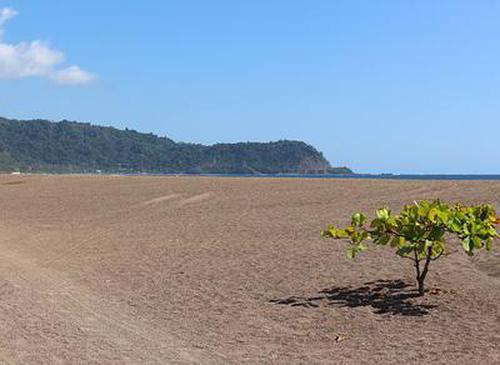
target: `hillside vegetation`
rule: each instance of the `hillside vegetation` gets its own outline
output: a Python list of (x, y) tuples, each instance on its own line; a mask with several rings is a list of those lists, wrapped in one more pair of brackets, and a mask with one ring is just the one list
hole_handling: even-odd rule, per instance
[(287, 140), (265, 143), (243, 143), (206, 145), (186, 143), (178, 143), (168, 138), (139, 132), (68, 121), (52, 122), (45, 120), (22, 121), (0, 118), (0, 169), (4, 171), (20, 170), (25, 171), (78, 172), (94, 172), (98, 170), (105, 172), (197, 173), (248, 173), (252, 174), (295, 173), (310, 173), (314, 174), (333, 173), (352, 173), (348, 168), (332, 168), (330, 164), (319, 151), (304, 142)]

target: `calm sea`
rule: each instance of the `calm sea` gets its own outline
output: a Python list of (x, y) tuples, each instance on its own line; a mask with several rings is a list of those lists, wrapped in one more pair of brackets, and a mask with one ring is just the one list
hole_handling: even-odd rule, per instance
[[(288, 178), (323, 178), (346, 179), (374, 179), (397, 180), (477, 180), (481, 181), (492, 180), (500, 180), (500, 175), (495, 174), (491, 175), (463, 175), (431, 174), (427, 175), (395, 174), (366, 174), (344, 175), (332, 175), (324, 174), (326, 175), (302, 174), (261, 174), (257, 175), (251, 174), (197, 174), (196, 176), (234, 177), (248, 177), (252, 178), (259, 177)], [(175, 175), (191, 175), (189, 174), (172, 174)]]

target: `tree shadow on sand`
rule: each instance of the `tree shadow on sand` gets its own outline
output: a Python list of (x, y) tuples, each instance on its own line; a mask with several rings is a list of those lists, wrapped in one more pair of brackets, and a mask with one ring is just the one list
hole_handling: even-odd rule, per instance
[(376, 280), (378, 281), (367, 282), (362, 286), (357, 288), (349, 287), (335, 287), (323, 289), (316, 296), (308, 297), (299, 297), (293, 296), (285, 298), (280, 298), (271, 300), (272, 303), (280, 305), (287, 305), (295, 307), (315, 308), (320, 306), (323, 303), (329, 306), (336, 307), (352, 307), (350, 308), (371, 306), (376, 314), (384, 314), (410, 316), (421, 316), (429, 314), (431, 309), (437, 307), (434, 305), (413, 303), (411, 299), (419, 297), (418, 292), (402, 280)]

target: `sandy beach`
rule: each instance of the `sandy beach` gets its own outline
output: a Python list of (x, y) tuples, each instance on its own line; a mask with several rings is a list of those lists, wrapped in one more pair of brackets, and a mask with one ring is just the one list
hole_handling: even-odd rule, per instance
[(413, 296), (414, 283), (412, 262), (396, 257), (390, 249), (374, 249), (352, 261), (346, 260), (343, 243), (321, 239), (319, 232), (329, 223), (347, 224), (351, 213), (359, 209), (373, 214), (375, 208), (386, 205), (397, 211), (402, 204), (421, 199), (490, 203), (500, 207), (500, 181), (415, 181), (194, 177), (46, 176), (4, 176), (0, 176), (0, 363), (11, 364), (141, 364), (308, 363), (312, 364), (415, 363), (491, 364), (500, 362), (500, 250), (470, 258), (458, 251), (434, 264), (427, 280), (431, 293), (420, 299)]

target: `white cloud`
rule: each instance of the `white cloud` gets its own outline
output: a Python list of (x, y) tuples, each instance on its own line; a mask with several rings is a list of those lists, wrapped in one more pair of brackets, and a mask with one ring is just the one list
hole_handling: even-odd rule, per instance
[(73, 65), (64, 69), (59, 70), (55, 72), (53, 76), (54, 80), (60, 84), (67, 85), (73, 85), (86, 84), (90, 83), (95, 80), (95, 75), (86, 71), (82, 69), (77, 65)]
[(4, 26), (2, 25), (8, 20), (12, 18), (17, 15), (17, 13), (14, 9), (10, 8), (6, 7), (8, 8), (4, 8), (0, 9), (0, 26)]
[(63, 52), (53, 49), (46, 43), (41, 41), (23, 42), (16, 44), (5, 43), (2, 38), (4, 32), (3, 25), (10, 19), (17, 15), (16, 11), (10, 8), (2, 8), (0, 11), (0, 78), (9, 79), (17, 79), (36, 76), (50, 79), (62, 85), (83, 85), (88, 84), (97, 79), (95, 75), (82, 69), (76, 65), (68, 67), (64, 67), (65, 56)]
[(3, 8), (1, 9), (0, 10), (0, 38), (2, 38), (4, 32), (3, 25), (10, 19), (17, 15), (17, 12), (14, 10), (10, 8)]
[(64, 55), (61, 51), (52, 50), (48, 45), (38, 41), (34, 41), (30, 43), (11, 44), (0, 42), (0, 77), (5, 78), (21, 78), (31, 76), (48, 76), (55, 71), (53, 69), (64, 61)]
[(2, 25), (9, 19), (17, 15), (17, 13), (14, 9), (6, 7), (7, 8), (4, 8), (0, 9), (0, 25)]

